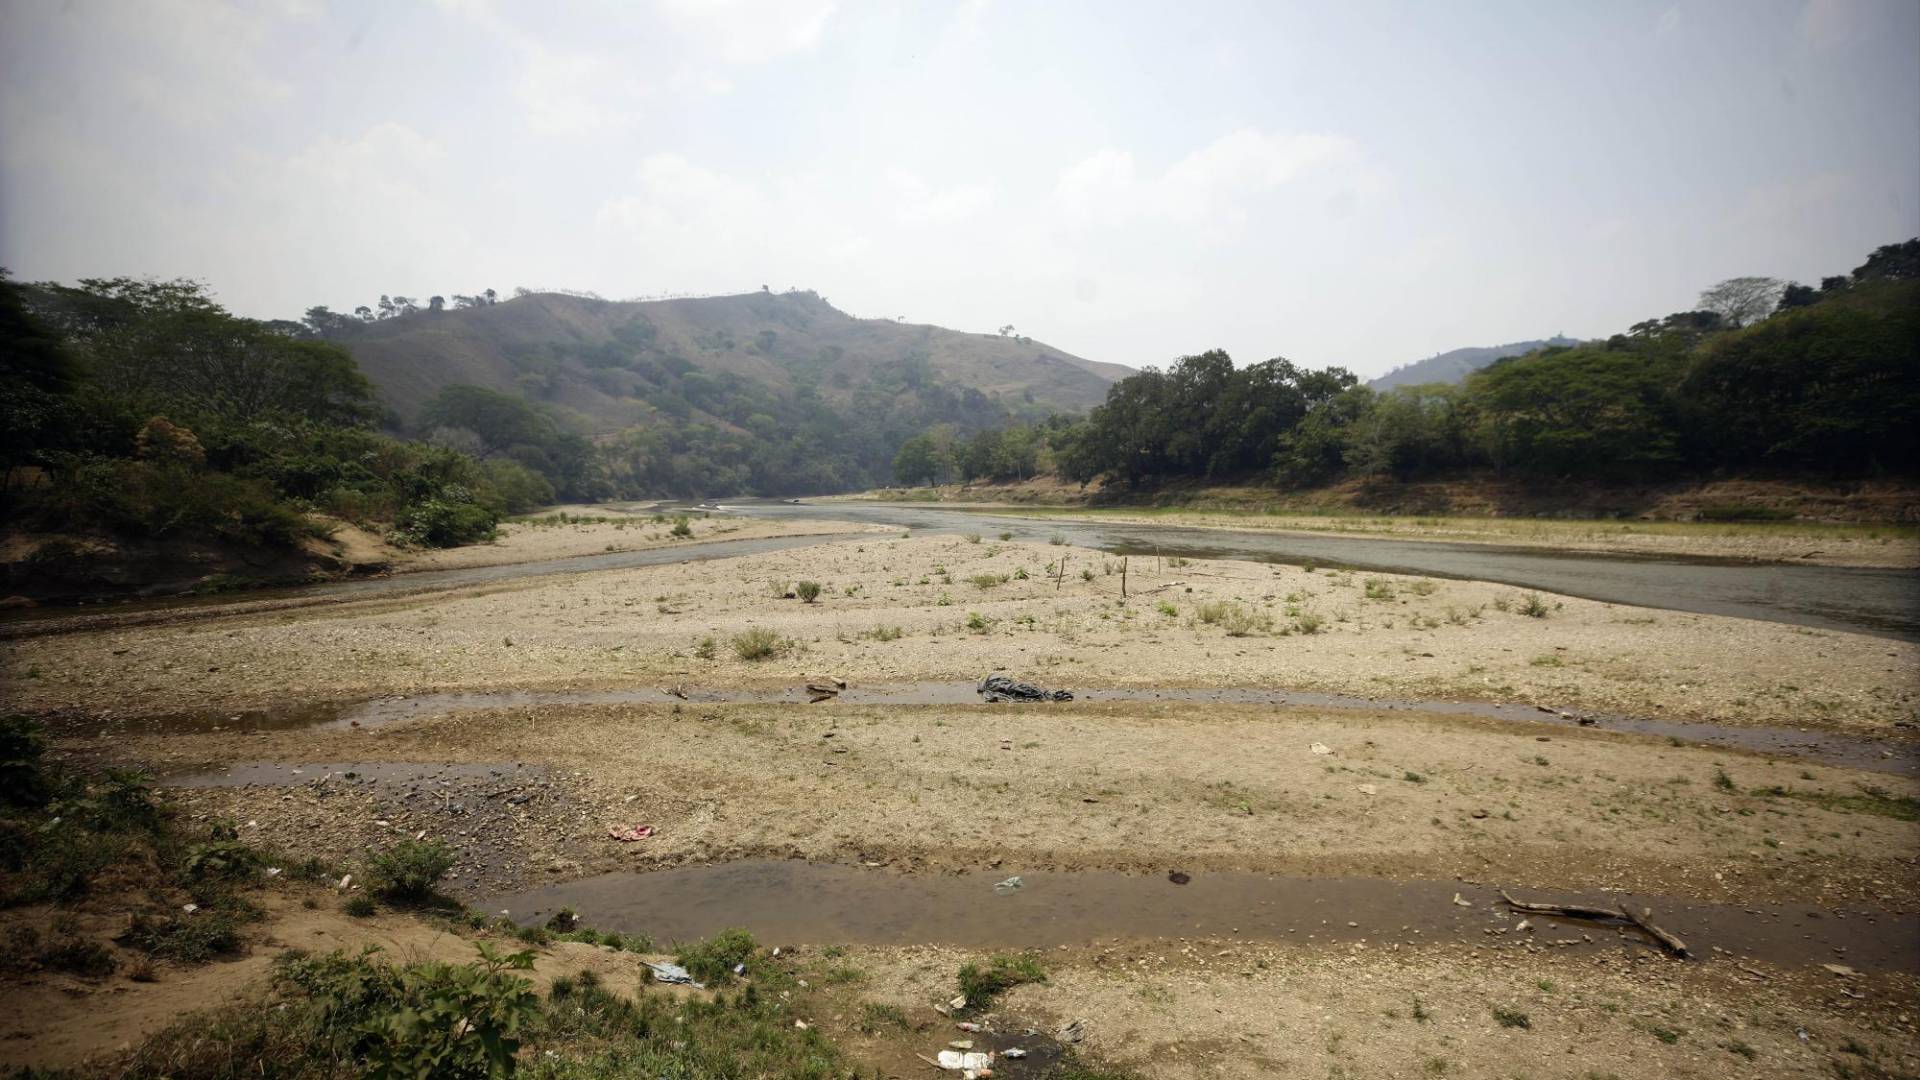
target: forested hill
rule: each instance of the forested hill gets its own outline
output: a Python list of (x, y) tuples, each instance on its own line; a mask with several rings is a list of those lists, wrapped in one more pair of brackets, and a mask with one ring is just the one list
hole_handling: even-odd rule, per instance
[(309, 313), (309, 320), (323, 335), (348, 347), (387, 405), (410, 424), (445, 386), (473, 385), (545, 405), (582, 434), (603, 435), (654, 422), (709, 422), (743, 427), (755, 412), (781, 418), (764, 405), (815, 397), (841, 407), (941, 385), (963, 398), (980, 393), (954, 420), (994, 411), (1014, 416), (1085, 410), (1103, 400), (1108, 386), (1131, 370), (1086, 360), (1009, 333), (981, 334), (849, 316), (812, 292), (758, 293), (708, 298), (631, 302), (557, 293), (530, 293), (497, 303), (438, 310), (429, 307), (371, 321)]
[(1404, 365), (1368, 383), (1373, 390), (1385, 390), (1397, 387), (1439, 383), (1458, 384), (1465, 380), (1467, 376), (1503, 358), (1523, 355), (1551, 346), (1570, 346), (1578, 344), (1576, 339), (1557, 335), (1551, 338), (1518, 342), (1498, 346), (1459, 348)]

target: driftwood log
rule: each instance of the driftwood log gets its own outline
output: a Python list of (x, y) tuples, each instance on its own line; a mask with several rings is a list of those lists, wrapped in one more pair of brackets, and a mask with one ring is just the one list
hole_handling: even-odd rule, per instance
[(1506, 890), (1501, 890), (1501, 898), (1514, 910), (1526, 913), (1601, 921), (1615, 921), (1629, 923), (1637, 927), (1674, 955), (1683, 958), (1690, 957), (1689, 949), (1682, 939), (1653, 923), (1651, 910), (1643, 908), (1637, 914), (1629, 906), (1618, 909), (1591, 906), (1525, 902), (1514, 899)]

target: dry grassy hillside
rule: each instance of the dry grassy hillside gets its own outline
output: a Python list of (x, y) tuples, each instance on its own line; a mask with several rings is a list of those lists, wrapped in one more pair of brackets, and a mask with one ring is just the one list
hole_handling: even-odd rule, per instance
[[(977, 390), (1015, 410), (1086, 409), (1102, 400), (1111, 381), (1129, 372), (1125, 367), (1080, 359), (1031, 340), (851, 317), (810, 292), (621, 303), (552, 293), (528, 295), (495, 305), (456, 311), (423, 312), (354, 329), (341, 338), (393, 409), (408, 420), (442, 387), (463, 382), (553, 403), (578, 415), (587, 429), (606, 432), (643, 419), (657, 409), (673, 412), (683, 407), (665, 390), (692, 371), (713, 380), (744, 380), (785, 398), (806, 384), (828, 399), (847, 401), (863, 388), (885, 389), (927, 380)], [(696, 393), (685, 394), (695, 413), (702, 410)]]

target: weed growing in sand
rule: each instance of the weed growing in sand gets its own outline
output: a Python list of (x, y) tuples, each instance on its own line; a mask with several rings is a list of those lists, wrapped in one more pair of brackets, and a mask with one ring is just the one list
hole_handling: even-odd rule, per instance
[(884, 642), (897, 640), (905, 635), (901, 627), (893, 626), (877, 625), (871, 629), (861, 632), (858, 636), (862, 639)]
[(977, 611), (969, 612), (966, 622), (966, 627), (970, 632), (983, 634), (989, 632), (997, 622), (997, 620), (984, 616)]
[(1536, 593), (1526, 593), (1519, 608), (1519, 614), (1534, 618), (1546, 618), (1550, 611), (1548, 606)]
[(1495, 1006), (1492, 1011), (1497, 1022), (1504, 1028), (1532, 1029), (1530, 1018), (1527, 1013)]
[(998, 536), (999, 540), (1004, 542), (1012, 540), (1014, 535), (1011, 531), (1003, 531)]
[(1156, 610), (1162, 615), (1169, 618), (1178, 618), (1178, 608), (1170, 602), (1162, 600), (1156, 606)]
[(670, 533), (674, 538), (687, 538), (693, 535), (689, 519), (685, 515), (675, 517)]
[(1005, 574), (984, 573), (973, 576), (967, 580), (977, 588), (983, 590), (994, 588), (1007, 583), (1009, 576)]
[(1498, 597), (1492, 603), (1496, 610), (1503, 613), (1511, 612), (1511, 602), (1509, 598), (1505, 597)]
[(1019, 956), (995, 955), (984, 966), (970, 962), (960, 968), (957, 977), (960, 993), (966, 1000), (966, 1010), (976, 1011), (988, 1008), (1000, 994), (1017, 986), (1045, 982), (1048, 976), (1033, 955), (1024, 954)]
[(744, 661), (758, 661), (770, 659), (785, 651), (787, 644), (772, 630), (765, 628), (751, 628), (732, 637), (730, 643), (737, 656)]
[(755, 958), (757, 947), (752, 935), (745, 930), (732, 929), (722, 931), (706, 940), (683, 946), (675, 960), (696, 979), (709, 985), (725, 985), (735, 978), (735, 968), (746, 964)]
[(703, 660), (714, 660), (717, 655), (717, 642), (711, 635), (703, 638), (695, 645), (693, 652), (696, 657)]
[(1364, 589), (1364, 594), (1367, 599), (1384, 601), (1394, 599), (1396, 595), (1393, 585), (1384, 578), (1366, 578)]
[(963, 535), (964, 541), (970, 544), (978, 544), (982, 542), (982, 536), (977, 533), (969, 533)]
[(789, 584), (783, 580), (769, 580), (767, 584), (771, 597), (775, 599), (786, 599), (790, 594)]
[(1049, 537), (1048, 544), (1056, 546), (1062, 546), (1066, 544), (1066, 539), (1060, 535), (1056, 534)]
[(1544, 654), (1533, 658), (1529, 662), (1530, 666), (1559, 668), (1564, 666), (1563, 658), (1553, 654)]
[(368, 875), (376, 892), (388, 900), (403, 902), (419, 902), (431, 898), (436, 885), (457, 860), (449, 846), (437, 840), (405, 840), (384, 851), (375, 854), (367, 860)]
[(816, 601), (822, 590), (820, 583), (813, 581), (800, 581), (795, 584), (795, 593), (804, 603), (812, 603)]
[(1325, 620), (1321, 615), (1311, 612), (1303, 612), (1295, 617), (1294, 630), (1300, 633), (1309, 635), (1319, 633), (1324, 627)]
[(375, 903), (369, 896), (355, 894), (348, 899), (342, 906), (343, 912), (352, 918), (367, 918), (375, 914), (377, 910)]

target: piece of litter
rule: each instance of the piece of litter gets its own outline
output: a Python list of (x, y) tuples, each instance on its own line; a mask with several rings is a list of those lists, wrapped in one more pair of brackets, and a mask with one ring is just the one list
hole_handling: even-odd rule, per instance
[(807, 1030), (809, 1026), (804, 1020), (796, 1019), (794, 1022), (794, 1028), (801, 1030)]
[(1457, 891), (1452, 898), (1452, 903), (1457, 906), (1465, 907), (1469, 907), (1473, 906), (1471, 902), (1464, 899)]
[(1056, 1041), (1067, 1044), (1078, 1044), (1085, 1036), (1085, 1021), (1081, 1019), (1075, 1019), (1059, 1028), (1055, 1034)]
[(347, 890), (352, 886), (353, 874), (346, 874), (340, 881), (337, 886), (338, 890), (343, 891)]
[(654, 833), (654, 827), (650, 825), (636, 825), (623, 828), (611, 824), (607, 829), (609, 837), (617, 841), (626, 842), (638, 841), (651, 837)]
[(941, 1050), (937, 1057), (938, 1064), (942, 1069), (961, 1071), (973, 1071), (989, 1069), (992, 1063), (992, 1054), (984, 1052), (963, 1052), (951, 1050)]
[(1837, 976), (1846, 977), (1851, 977), (1857, 975), (1857, 971), (1845, 965), (1827, 963), (1822, 965), (1823, 969)]
[(187, 914), (192, 914), (198, 911), (198, 905), (194, 903), (187, 903), (182, 906), (182, 911)]
[(1015, 1047), (1002, 1051), (1003, 1056), (1015, 1059), (1024, 1058), (1028, 1052), (1021, 1048)]
[(960, 1009), (966, 1007), (967, 1003), (967, 998), (963, 995), (955, 997), (948, 1002), (949, 1007), (953, 1009)]
[(994, 885), (994, 890), (998, 893), (1007, 893), (1020, 889), (1023, 885), (1022, 876), (1014, 875)]
[(282, 873), (282, 868), (270, 867), (265, 870), (265, 874), (270, 878), (275, 877)]
[(970, 1050), (973, 1046), (972, 1040), (955, 1040), (948, 1043), (949, 1047), (954, 1049), (963, 1050)]
[(980, 1032), (983, 1028), (980, 1024), (973, 1022), (961, 1022), (956, 1024), (957, 1029), (965, 1032), (974, 1033)]
[(744, 963), (736, 963), (732, 970), (737, 975), (743, 975), (746, 969)]
[(684, 984), (699, 987), (701, 984), (695, 982), (685, 968), (672, 963), (643, 961), (644, 965), (650, 970), (657, 981), (673, 984)]
[(1332, 748), (1322, 743), (1314, 742), (1310, 747), (1310, 751), (1316, 755), (1329, 755), (1334, 752)]
[(1359, 792), (1365, 795), (1373, 795), (1377, 794), (1378, 789), (1376, 785), (1368, 783), (1357, 786)]

